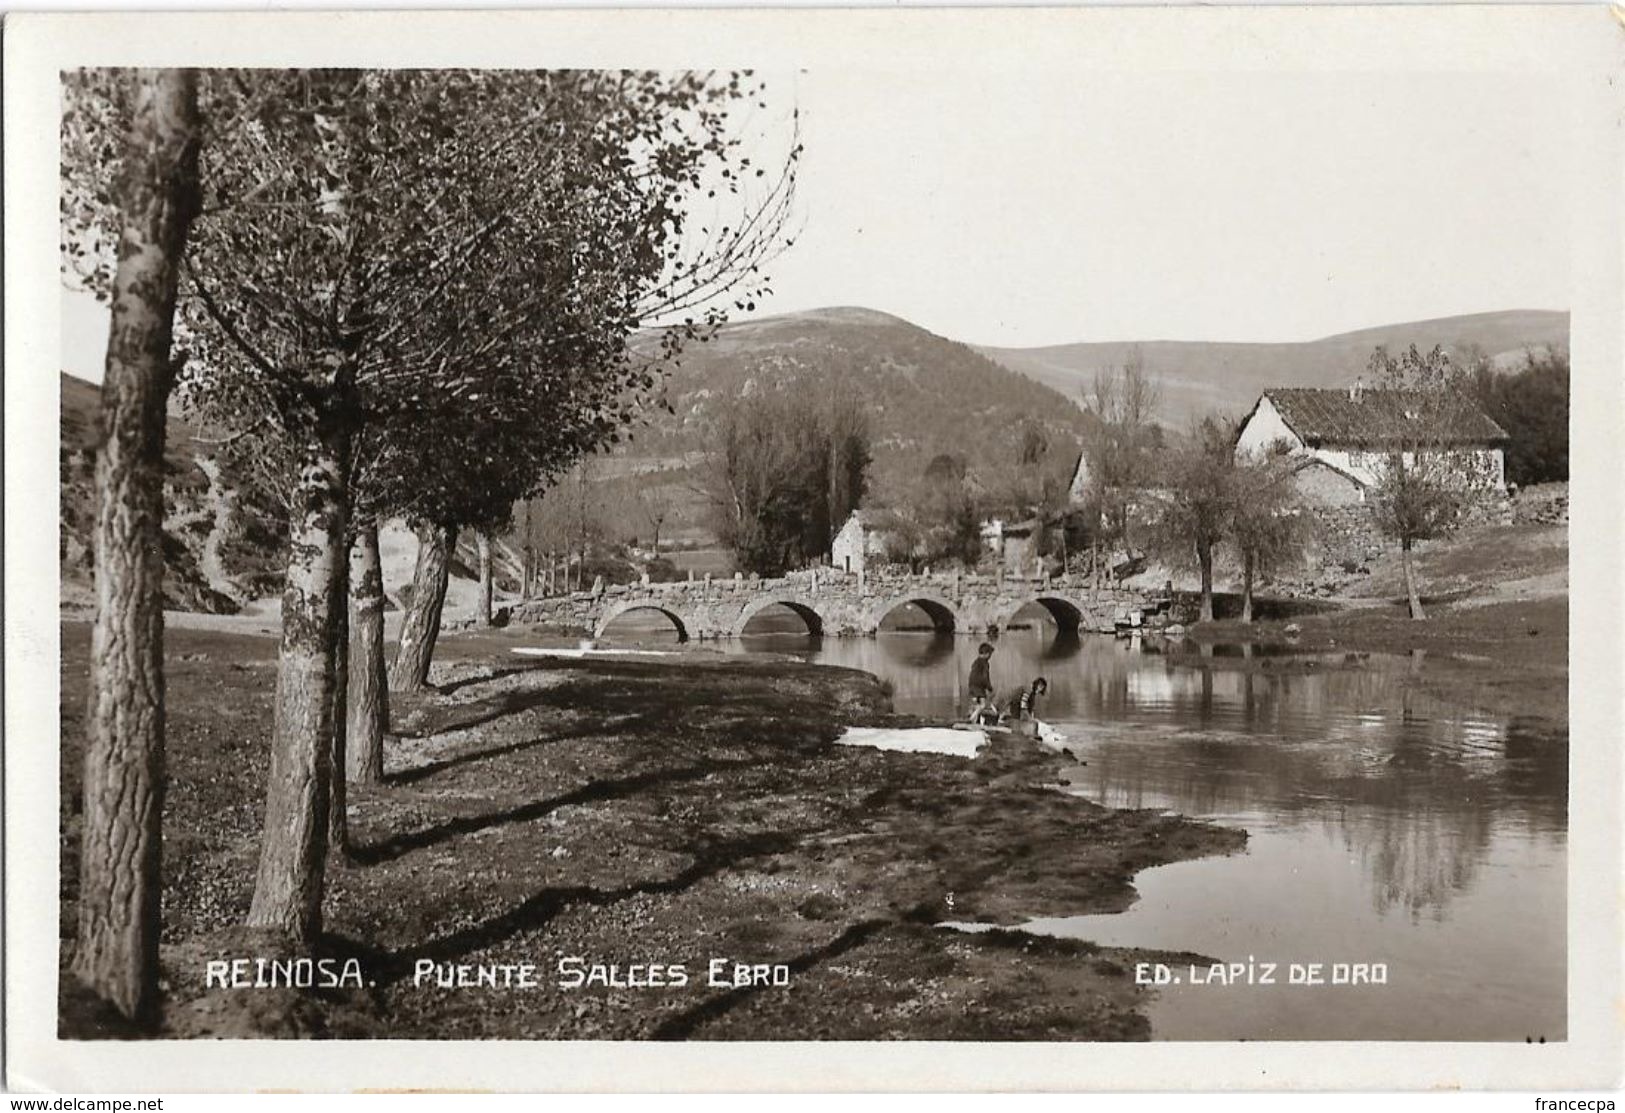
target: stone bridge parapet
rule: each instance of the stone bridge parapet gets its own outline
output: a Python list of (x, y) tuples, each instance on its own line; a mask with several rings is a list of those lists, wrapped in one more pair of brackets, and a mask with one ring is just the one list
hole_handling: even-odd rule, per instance
[(605, 586), (582, 592), (519, 603), (510, 614), (513, 623), (576, 626), (601, 637), (609, 623), (631, 611), (657, 610), (671, 620), (683, 640), (738, 637), (752, 618), (766, 608), (781, 604), (802, 617), (811, 633), (827, 636), (873, 635), (889, 613), (913, 602), (942, 630), (977, 635), (1006, 628), (1021, 608), (1035, 602), (1048, 610), (1062, 629), (1086, 632), (1111, 632), (1123, 625), (1154, 624), (1166, 617), (1171, 602), (1167, 593), (1117, 587), (1104, 588), (1065, 579), (953, 574), (889, 575), (857, 574), (821, 567), (770, 579), (736, 577)]

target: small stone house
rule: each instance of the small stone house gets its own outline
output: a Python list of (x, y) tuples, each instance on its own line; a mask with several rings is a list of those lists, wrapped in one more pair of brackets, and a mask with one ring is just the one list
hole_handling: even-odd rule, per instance
[(873, 561), (885, 561), (887, 533), (878, 527), (879, 516), (873, 511), (860, 509), (853, 512), (836, 535), (831, 544), (831, 565), (837, 570), (848, 573), (863, 573)]
[[(1257, 457), (1273, 452), (1285, 452), (1302, 460), (1294, 478), (1306, 501), (1320, 506), (1364, 502), (1368, 491), (1378, 482), (1384, 456), (1407, 437), (1407, 423), (1417, 419), (1416, 395), (1405, 391), (1365, 388), (1359, 383), (1346, 389), (1274, 388), (1265, 391), (1239, 427), (1235, 447), (1237, 456)], [(1449, 451), (1473, 456), (1471, 463), (1489, 477), (1495, 490), (1504, 493), (1504, 445), (1508, 435), (1496, 422), (1470, 404), (1457, 414), (1441, 439)]]

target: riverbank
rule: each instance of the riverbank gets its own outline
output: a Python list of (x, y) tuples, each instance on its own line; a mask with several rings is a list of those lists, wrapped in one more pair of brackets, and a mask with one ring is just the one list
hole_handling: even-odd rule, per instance
[[(257, 860), (275, 660), (275, 639), (227, 630), (172, 629), (167, 637), (170, 789), (166, 809), (163, 963), (168, 993), (164, 1037), (876, 1039), (1135, 1039), (1149, 1036), (1132, 964), (1169, 956), (998, 932), (970, 935), (931, 926), (945, 920), (1015, 924), (1030, 917), (1119, 910), (1133, 900), (1132, 876), (1147, 866), (1240, 849), (1245, 834), (1150, 812), (1109, 810), (1052, 790), (1061, 759), (1025, 740), (1001, 739), (972, 759), (834, 745), (845, 724), (899, 724), (882, 684), (864, 672), (686, 650), (678, 657), (520, 658), (510, 650), (537, 640), (516, 630), (445, 637), (429, 695), (398, 698), (384, 786), (351, 789), (349, 817), (353, 854), (328, 870), (327, 931), (316, 952), (340, 980), (352, 959), (363, 985), (314, 990), (206, 986), (209, 961), (277, 956), (274, 945), (243, 930)], [(63, 626), (63, 942), (73, 935), (88, 628)], [(65, 984), (63, 1036), (115, 1035)], [(732, 986), (738, 964), (763, 985)]]
[[(1420, 665), (1407, 682), (1459, 706), (1505, 715), (1533, 716), (1566, 725), (1568, 713), (1568, 525), (1537, 520), (1510, 525), (1481, 525), (1421, 547), (1415, 558), (1427, 619), (1413, 622), (1407, 614), (1402, 562), (1397, 551), (1386, 552), (1331, 599), (1261, 600), (1259, 610), (1268, 619), (1251, 624), (1227, 620), (1190, 626), (1187, 636), (1198, 645), (1249, 643), (1265, 650), (1293, 649), (1306, 654), (1378, 653), (1414, 656)], [(1204, 667), (1281, 669), (1281, 658), (1226, 658)], [(1232, 597), (1220, 611), (1231, 615), (1240, 608)]]
[[(1228, 620), (1191, 626), (1186, 636), (1199, 645), (1247, 643), (1267, 651), (1290, 649), (1301, 654), (1378, 653), (1413, 656), (1420, 664), (1406, 682), (1455, 705), (1506, 715), (1534, 716), (1565, 724), (1568, 716), (1568, 602), (1566, 593), (1521, 599), (1434, 601), (1425, 620), (1412, 621), (1401, 603), (1366, 601), (1324, 612), (1249, 624)], [(1239, 657), (1181, 658), (1200, 667), (1278, 669), (1286, 667), (1280, 658), (1260, 656), (1249, 659)]]

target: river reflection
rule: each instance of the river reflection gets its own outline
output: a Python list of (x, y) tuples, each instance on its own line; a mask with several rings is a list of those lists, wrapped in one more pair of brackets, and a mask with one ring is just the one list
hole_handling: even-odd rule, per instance
[[(1096, 637), (1062, 638), (1042, 627), (1001, 636), (993, 661), (994, 685), (1004, 694), (1043, 674), (1050, 694), (1041, 712), (1088, 762), (1069, 773), (1067, 789), (1110, 806), (1165, 809), (1246, 828), (1251, 837), (1245, 853), (1145, 870), (1135, 881), (1142, 898), (1124, 914), (1035, 920), (1029, 929), (1121, 945), (1192, 951), (1226, 961), (1279, 962), (1281, 984), (1291, 963), (1385, 963), (1388, 984), (1367, 986), (1173, 986), (1159, 991), (1150, 1011), (1155, 1036), (1167, 1039), (1562, 1039), (1566, 1031), (1566, 925), (1567, 731), (1560, 723), (1479, 715), (1430, 698), (1408, 682), (1427, 662), (1405, 658), (1203, 660), (1194, 648)], [(962, 712), (965, 680), (978, 640), (911, 633), (855, 639), (745, 638), (735, 648), (791, 652), (818, 662), (865, 669), (892, 683), (897, 710), (945, 718)]]

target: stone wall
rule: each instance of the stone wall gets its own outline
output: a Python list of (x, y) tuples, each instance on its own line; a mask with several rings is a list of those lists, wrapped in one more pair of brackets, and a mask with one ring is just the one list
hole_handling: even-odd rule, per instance
[(1354, 503), (1344, 505), (1315, 507), (1311, 517), (1313, 524), (1306, 554), (1306, 564), (1310, 569), (1336, 568), (1349, 573), (1379, 557), (1384, 550), (1386, 542), (1374, 521), (1370, 508), (1366, 504)]
[(1528, 486), (1521, 489), (1510, 501), (1510, 513), (1513, 521), (1522, 524), (1536, 524), (1549, 525), (1566, 524), (1569, 520), (1569, 484), (1565, 481)]
[(1307, 503), (1317, 508), (1363, 506), (1364, 490), (1359, 483), (1349, 476), (1340, 472), (1325, 462), (1316, 460), (1307, 463), (1293, 474), (1292, 481), (1300, 497)]
[[(1329, 595), (1339, 593), (1352, 578), (1369, 574), (1372, 564), (1385, 553), (1398, 550), (1398, 543), (1384, 536), (1376, 524), (1369, 503), (1338, 506), (1314, 506), (1309, 513), (1311, 525), (1301, 566), (1281, 570), (1262, 587), (1265, 592), (1280, 591), (1295, 595)], [(1468, 528), (1509, 524), (1519, 515), (1518, 500), (1510, 500), (1498, 490), (1477, 501), (1467, 512), (1463, 525)], [(1537, 516), (1566, 512), (1566, 496), (1555, 494), (1528, 503), (1525, 520), (1538, 520)], [(1424, 550), (1429, 542), (1418, 543)]]

